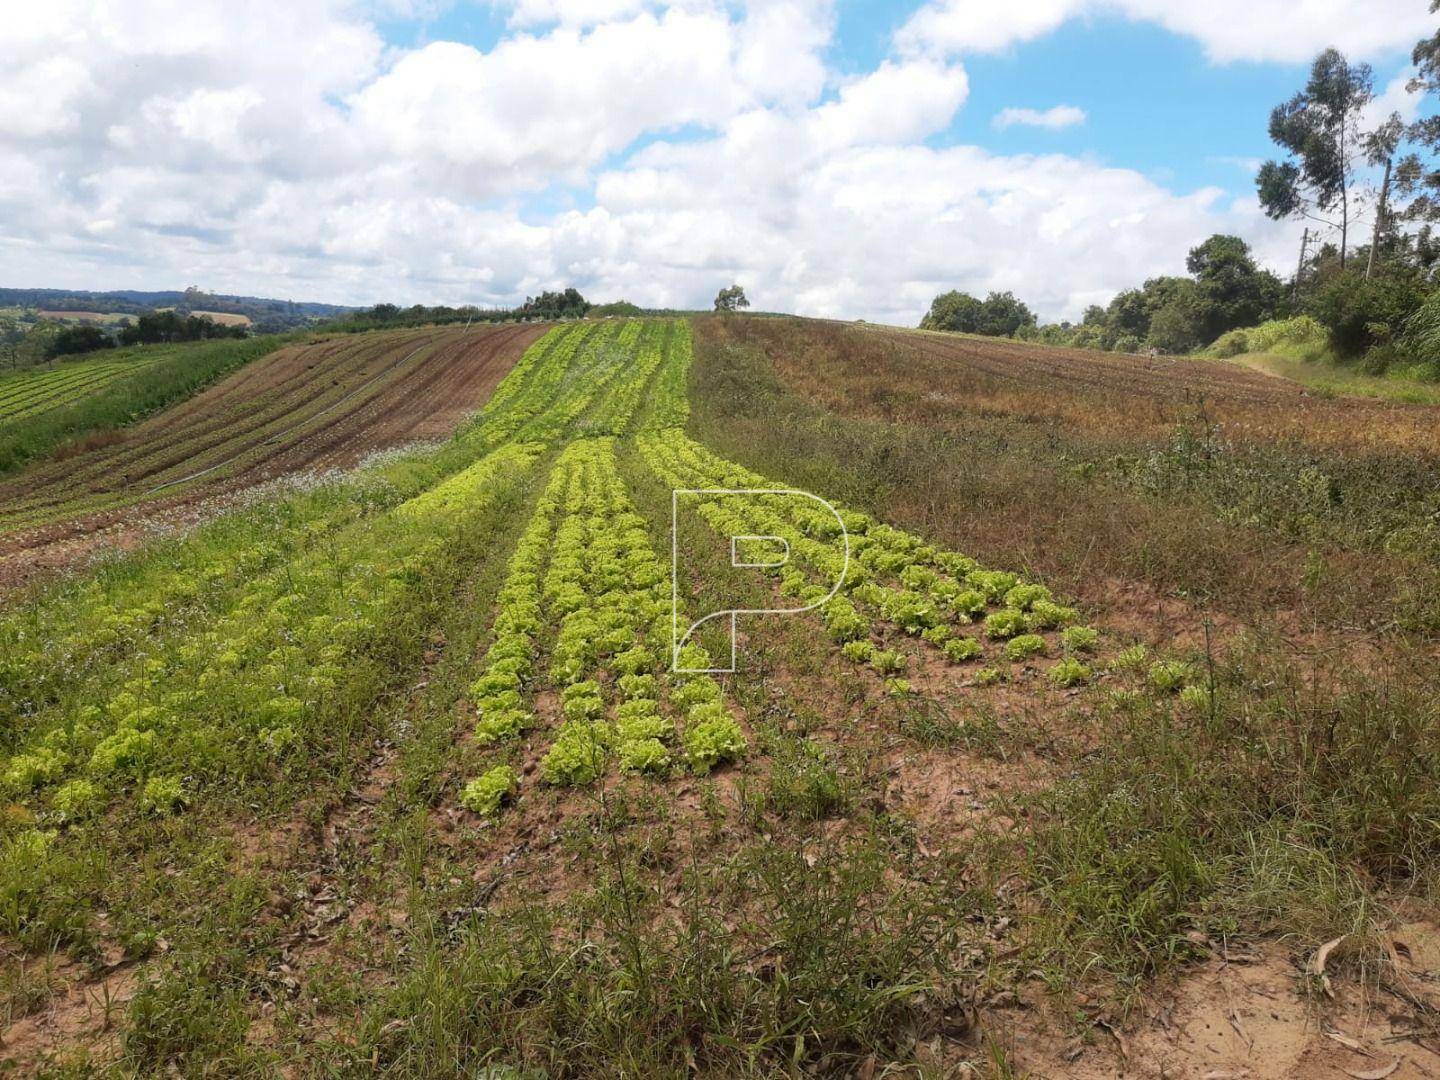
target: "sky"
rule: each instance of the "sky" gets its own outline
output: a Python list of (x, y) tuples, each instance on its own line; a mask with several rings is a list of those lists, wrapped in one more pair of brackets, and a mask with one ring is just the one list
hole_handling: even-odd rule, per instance
[(1243, 235), (1263, 263), (1288, 274), (1297, 259), (1301, 224), (1266, 220), (1254, 196), (1254, 169), (1274, 151), (1265, 135), (1269, 110), (1301, 88), (1313, 56), (1330, 45), (1375, 68), (1376, 116), (1425, 108), (1404, 90), (1413, 43), (1436, 29), (1427, 0), (744, 0), (247, 0), (61, 0), (11, 7), (0, 27), (0, 285), (14, 287), (185, 288), (340, 303), (513, 303), (542, 290), (574, 285), (593, 301), (627, 299), (648, 307), (707, 307), (720, 287), (739, 281), (756, 309), (914, 325), (938, 292), (1012, 290), (1046, 319), (1070, 318), (1153, 275), (1183, 272), (1186, 250), (1216, 231)]

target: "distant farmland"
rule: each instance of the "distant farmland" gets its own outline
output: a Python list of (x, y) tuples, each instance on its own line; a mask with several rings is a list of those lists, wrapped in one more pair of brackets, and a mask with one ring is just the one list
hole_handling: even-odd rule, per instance
[[(249, 316), (242, 314), (200, 310), (193, 310), (188, 313), (193, 316), (207, 318), (220, 325), (239, 326), (248, 326), (253, 323)], [(175, 309), (171, 307), (155, 309), (159, 311), (170, 311)]]

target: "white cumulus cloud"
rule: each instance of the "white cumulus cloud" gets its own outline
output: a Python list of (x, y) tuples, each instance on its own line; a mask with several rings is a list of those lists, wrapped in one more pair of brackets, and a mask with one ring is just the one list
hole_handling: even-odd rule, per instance
[(1099, 15), (1113, 15), (1158, 24), (1169, 31), (1196, 39), (1212, 61), (1305, 61), (1332, 45), (1360, 60), (1409, 49), (1417, 40), (1433, 32), (1433, 18), (1418, 0), (1230, 0), (1006, 0), (928, 0), (896, 32), (897, 43), (908, 52), (942, 53), (991, 52), (1050, 33), (1068, 20)]
[[(1180, 194), (1136, 172), (1065, 155), (1002, 155), (946, 141), (971, 88), (963, 63), (938, 37), (843, 76), (831, 66), (837, 15), (830, 0), (518, 1), (503, 6), (511, 29), (490, 48), (443, 40), (408, 49), (385, 43), (376, 20), (428, 8), (425, 0), (186, 0), (61, 0), (12, 11), (0, 42), (0, 261), (6, 284), (93, 288), (182, 286), (343, 302), (510, 302), (545, 288), (573, 284), (592, 297), (666, 306), (708, 305), (718, 287), (740, 280), (758, 307), (913, 324), (941, 289), (1013, 289), (1048, 317), (1069, 316), (1150, 274), (1180, 272), (1186, 249), (1216, 230), (1242, 233), (1279, 266), (1293, 260), (1290, 226), (1265, 222), (1251, 200), (1230, 206), (1217, 190)], [(1042, 32), (1078, 9), (1068, 0), (971, 5), (983, 48)], [(1010, 117), (1051, 127), (1084, 119), (1072, 105)], [(946, 5), (928, 5), (906, 30), (944, 17)]]
[(996, 129), (1003, 130), (1016, 125), (1037, 127), (1052, 130), (1057, 130), (1082, 124), (1087, 120), (1085, 111), (1077, 107), (1069, 105), (1058, 105), (1042, 111), (1031, 108), (1009, 107), (1003, 109), (992, 119), (992, 124)]

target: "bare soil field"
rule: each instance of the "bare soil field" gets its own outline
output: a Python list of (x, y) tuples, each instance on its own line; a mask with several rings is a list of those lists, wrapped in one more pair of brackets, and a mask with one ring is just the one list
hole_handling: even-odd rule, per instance
[(545, 331), (540, 325), (422, 330), (329, 339), (284, 348), (175, 408), (64, 459), (40, 464), (0, 482), (0, 584), (14, 584), (71, 563), (106, 543), (126, 543), (147, 520), (290, 473), (346, 467), (376, 450), (445, 436), (482, 404), (527, 346)]
[(251, 324), (251, 319), (247, 316), (242, 314), (221, 312), (203, 311), (196, 310), (191, 312), (192, 315), (208, 318), (220, 325), (234, 325), (247, 326)]

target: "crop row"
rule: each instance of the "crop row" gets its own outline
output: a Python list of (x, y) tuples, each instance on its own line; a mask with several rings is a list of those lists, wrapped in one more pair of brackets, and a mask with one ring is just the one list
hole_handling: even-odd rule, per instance
[[(223, 616), (242, 598), (244, 584), (327, 540), (333, 532), (429, 490), (429, 498), (442, 500), (472, 490), (463, 475), (487, 442), (504, 442), (503, 438), (454, 440), (435, 453), (409, 454), (337, 480), (294, 488), (283, 484), (275, 495), (255, 500), (251, 507), (221, 517), (177, 543), (168, 544), (156, 556), (105, 567), (94, 574), (64, 582), (36, 601), (7, 610), (0, 620), (0, 748), (25, 726), (23, 721), (124, 656), (142, 654), (195, 627)], [(528, 371), (542, 364), (571, 364), (574, 350), (557, 348), (562, 341), (578, 344), (583, 337), (558, 329), (531, 347), (501, 385), (525, 389)], [(472, 431), (489, 431), (483, 419)]]
[(298, 362), (294, 350), (278, 352), (236, 380), (236, 392), (200, 401), (154, 419), (137, 431), (139, 436), (65, 462), (41, 466), (11, 481), (4, 490), (0, 527), (12, 530), (83, 512), (93, 512), (130, 503), (163, 484), (173, 484), (220, 466), (235, 470), (272, 454), (277, 441), (335, 407), (369, 378), (376, 363), (401, 349), (413, 350), (430, 344), (426, 338), (387, 336), (382, 341), (364, 343), (329, 354), (325, 378)]
[[(483, 668), (471, 691), (478, 714), (475, 738), (484, 745), (514, 739), (537, 724), (534, 696), (543, 687), (559, 692), (559, 722), (540, 768), (541, 779), (556, 786), (594, 783), (614, 761), (622, 771), (665, 774), (680, 766), (702, 773), (744, 752), (745, 736), (724, 703), (720, 684), (705, 674), (664, 677), (669, 666), (672, 611), (669, 571), (655, 553), (648, 531), (616, 469), (614, 439), (578, 439), (563, 451), (509, 566)], [(467, 789), (467, 803), (483, 810), (493, 809), (494, 793), (516, 781), (508, 766), (499, 766)], [(706, 667), (710, 661), (701, 649), (693, 646), (683, 658), (687, 667)], [(545, 671), (538, 670), (537, 656), (549, 655)]]
[(71, 361), (53, 369), (19, 372), (0, 379), (0, 422), (17, 420), (44, 410), (61, 406), (104, 387), (114, 380), (154, 363), (156, 358), (147, 354), (98, 360)]
[[(637, 343), (641, 324), (562, 330), (530, 350), (495, 410), (440, 452), (410, 456), (325, 491), (291, 495), (269, 504), (284, 521), (268, 532), (212, 526), (133, 575), (84, 579), (1, 619), (0, 710), (6, 722), (0, 784), (43, 822), (71, 823), (107, 805), (118, 791), (136, 791), (147, 805), (179, 783), (181, 795), (213, 778), (256, 774), (272, 758), (304, 744), (338, 717), (339, 702), (364, 694), (373, 651), (402, 626), (414, 596), (430, 591), (456, 563), (454, 532), (514, 485), (608, 385), (630, 404), (605, 411), (623, 426), (650, 373), (621, 364), (616, 345)], [(551, 437), (551, 442), (509, 442), (475, 461), (492, 437), (491, 422), (511, 432), (518, 427)], [(537, 408), (531, 378), (546, 390)]]
[[(594, 353), (607, 336), (578, 327), (558, 329), (531, 347), (497, 389), (512, 406), (488, 407), (466, 433), (434, 453), (410, 454), (347, 477), (259, 501), (251, 509), (225, 516), (138, 567), (133, 561), (65, 584), (39, 601), (15, 608), (0, 616), (0, 718), (7, 733), (22, 729), (22, 721), (122, 656), (143, 653), (174, 636), (222, 616), (240, 600), (242, 583), (319, 544), (339, 529), (423, 492), (425, 499), (460, 504), (473, 490), (464, 471), (487, 446), (505, 444), (505, 434), (520, 426), (537, 435), (557, 433), (581, 410), (601, 380), (590, 377)], [(614, 365), (611, 350), (605, 349), (606, 365)], [(537, 400), (532, 381), (545, 389)], [(0, 748), (10, 741), (0, 733)], [(568, 390), (555, 391), (562, 379)]]
[[(882, 675), (896, 679), (908, 664), (904, 655), (871, 640), (875, 622), (881, 620), (939, 650), (954, 664), (978, 660), (990, 654), (1013, 662), (1061, 652), (1064, 658), (1051, 671), (1052, 680), (1069, 686), (1089, 679), (1092, 671), (1075, 655), (1095, 649), (1097, 632), (1077, 624), (1078, 612), (1055, 601), (1048, 589), (1009, 572), (986, 569), (968, 555), (940, 549), (862, 513), (838, 506), (835, 514), (809, 499), (781, 494), (705, 496), (695, 510), (720, 536), (761, 535), (782, 537), (789, 545), (790, 561), (767, 571), (776, 577), (780, 593), (806, 604), (819, 603), (843, 575), (842, 592), (824, 604), (820, 612), (829, 632), (850, 660), (869, 663)], [(779, 486), (763, 476), (716, 456), (674, 428), (645, 434), (640, 441), (643, 459), (662, 482), (675, 489), (770, 489)]]
[(631, 341), (622, 346), (625, 354), (623, 371), (601, 405), (584, 421), (583, 432), (589, 436), (621, 435), (626, 431), (650, 383), (666, 357), (666, 347), (673, 328), (673, 322), (652, 322), (630, 324), (638, 329)]
[[(529, 472), (547, 444), (511, 442), (478, 460), (433, 482), (392, 508), (329, 530), (324, 542), (279, 550), (266, 540), (232, 549), (224, 574), (244, 584), (204, 619), (179, 620), (167, 628), (168, 609), (154, 600), (120, 610), (84, 586), (67, 590), (50, 605), (49, 635), (13, 633), (21, 658), (2, 671), (10, 755), (0, 770), (0, 783), (43, 824), (74, 823), (104, 808), (118, 793), (131, 792), (147, 808), (177, 810), (193, 789), (217, 778), (257, 775), (276, 761), (365, 714), (357, 701), (373, 689), (396, 638), (423, 639), (423, 627), (406, 625), (421, 596), (431, 596), (461, 564), (456, 537)], [(547, 408), (524, 408), (526, 427), (557, 432), (582, 409), (597, 380), (568, 379), (573, 391), (550, 395)], [(35, 684), (41, 651), (53, 647), (55, 631), (67, 630), (71, 678)], [(536, 367), (584, 372), (586, 348), (556, 350), (553, 342), (535, 349)], [(158, 588), (183, 604), (206, 586), (202, 573), (186, 584), (178, 577), (146, 579), (139, 588)], [(319, 511), (296, 530), (314, 535), (332, 521)], [(556, 339), (585, 347), (590, 336), (562, 331)], [(400, 463), (388, 471), (403, 482), (415, 467)], [(468, 442), (485, 441), (482, 417)], [(457, 440), (449, 456), (462, 455), (465, 441)], [(181, 543), (181, 562), (193, 545)], [(525, 386), (510, 401), (528, 397)], [(131, 589), (116, 594), (134, 602)]]
[(534, 447), (515, 445), (493, 453), (470, 474), (475, 496), (465, 506), (416, 500), (337, 536), (332, 543), (253, 580), (228, 615), (209, 627), (108, 664), (103, 675), (29, 719), (23, 745), (0, 770), (0, 784), (40, 818), (56, 823), (78, 820), (99, 811), (119, 793), (135, 790), (144, 809), (178, 810), (196, 783), (256, 777), (287, 755), (334, 735), (336, 725), (351, 724), (355, 695), (374, 687), (396, 634), (419, 636), (424, 628), (410, 624), (421, 598), (459, 570), (454, 533), (483, 516), (498, 493), (516, 485), (537, 457)]

